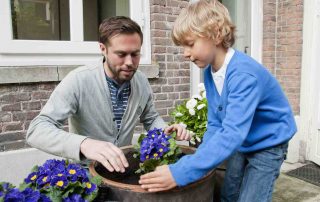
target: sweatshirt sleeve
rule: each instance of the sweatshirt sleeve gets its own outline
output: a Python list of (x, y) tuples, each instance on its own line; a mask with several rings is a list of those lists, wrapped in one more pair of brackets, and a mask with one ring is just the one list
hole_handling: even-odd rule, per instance
[(229, 92), (226, 110), (226, 115), (219, 127), (217, 125), (209, 123), (217, 123), (216, 116), (212, 114), (208, 114), (208, 126), (203, 143), (199, 147), (195, 153), (191, 155), (186, 155), (177, 162), (169, 166), (171, 172), (176, 182), (180, 186), (184, 186), (199, 179), (217, 166), (234, 152), (244, 141), (250, 129), (254, 114), (260, 98), (260, 92), (257, 83), (257, 79), (253, 76), (247, 73), (240, 73), (230, 78), (227, 87)]
[(26, 139), (28, 144), (31, 146), (55, 155), (80, 160), (80, 145), (86, 137), (76, 134), (67, 132), (63, 130), (63, 126), (68, 117), (77, 112), (79, 95), (79, 87), (77, 83), (76, 75), (72, 72), (65, 77), (55, 89), (40, 113), (31, 123), (27, 132)]

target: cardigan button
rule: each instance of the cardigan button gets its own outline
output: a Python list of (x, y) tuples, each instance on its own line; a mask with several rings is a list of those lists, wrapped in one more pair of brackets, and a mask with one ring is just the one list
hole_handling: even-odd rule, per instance
[(223, 107), (222, 109), (222, 106), (218, 106), (218, 110), (221, 111), (222, 111)]

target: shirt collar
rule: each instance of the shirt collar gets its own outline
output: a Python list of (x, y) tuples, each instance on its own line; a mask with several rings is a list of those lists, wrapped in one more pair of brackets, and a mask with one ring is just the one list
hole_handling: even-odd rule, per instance
[(105, 73), (106, 80), (113, 84), (113, 86), (114, 86), (118, 89), (123, 89), (128, 86), (130, 85), (130, 81), (127, 81), (122, 84), (118, 84), (118, 82), (111, 78)]
[(235, 52), (233, 48), (228, 48), (228, 50), (225, 57), (222, 67), (216, 72), (215, 73), (211, 67), (211, 69), (213, 77), (221, 77), (225, 78), (227, 67), (231, 59), (234, 54), (234, 52)]

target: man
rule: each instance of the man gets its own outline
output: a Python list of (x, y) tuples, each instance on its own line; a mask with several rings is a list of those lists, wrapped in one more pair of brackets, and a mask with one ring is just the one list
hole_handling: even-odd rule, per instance
[[(117, 146), (130, 145), (136, 124), (139, 118), (146, 130), (156, 128), (165, 128), (166, 124), (156, 111), (152, 99), (152, 91), (147, 79), (141, 72), (137, 70), (139, 64), (141, 47), (143, 40), (143, 35), (138, 24), (126, 17), (112, 17), (103, 21), (99, 28), (100, 37), (99, 44), (104, 59), (97, 64), (77, 68), (68, 74), (55, 89), (41, 112), (31, 123), (27, 135), (27, 143), (46, 152), (72, 159), (81, 160), (85, 158), (99, 161), (110, 171), (124, 172), (128, 163), (123, 153)], [(165, 129), (166, 134), (177, 130), (178, 140), (189, 139), (185, 129), (178, 125), (173, 125)], [(70, 133), (63, 130), (63, 123), (68, 117)]]

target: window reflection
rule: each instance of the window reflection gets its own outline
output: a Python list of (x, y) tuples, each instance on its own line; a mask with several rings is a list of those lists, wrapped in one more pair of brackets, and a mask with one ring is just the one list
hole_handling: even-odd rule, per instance
[(70, 40), (70, 25), (69, 4), (69, 0), (11, 0), (11, 10), (13, 33), (13, 39), (36, 40)]

